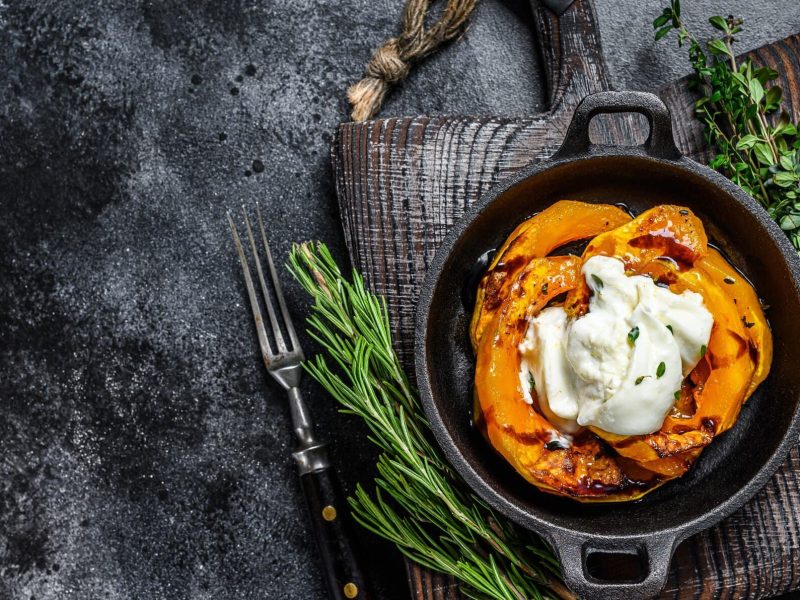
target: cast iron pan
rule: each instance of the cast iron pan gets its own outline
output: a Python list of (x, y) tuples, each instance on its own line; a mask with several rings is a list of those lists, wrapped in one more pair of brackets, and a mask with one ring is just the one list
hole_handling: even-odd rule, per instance
[[(603, 92), (589, 96), (578, 106), (562, 146), (551, 160), (529, 166), (479, 200), (450, 231), (436, 255), (423, 286), (416, 320), (416, 371), (423, 404), (436, 439), (457, 471), (484, 500), (514, 521), (540, 534), (549, 542), (561, 562), (566, 583), (580, 597), (627, 598), (653, 596), (664, 586), (673, 549), (685, 538), (722, 520), (755, 494), (779, 466), (800, 433), (800, 261), (786, 237), (753, 198), (719, 174), (680, 155), (673, 140), (669, 111), (655, 95), (635, 92)], [(637, 214), (657, 204), (671, 203), (688, 206), (702, 219), (710, 238), (751, 281), (767, 305), (775, 346), (771, 375), (743, 408), (735, 427), (714, 441), (687, 475), (630, 504), (584, 504), (542, 493), (522, 479), (491, 447), (470, 424), (474, 361), (467, 330), (472, 308), (459, 301), (466, 281), (482, 255), (500, 244), (519, 222), (561, 198), (603, 203), (624, 203)], [(650, 136), (642, 146), (624, 147), (595, 146), (589, 141), (588, 122), (599, 113), (635, 112), (644, 115), (650, 123)], [(635, 579), (620, 581), (601, 580), (587, 568), (587, 559), (597, 553), (632, 555), (640, 561), (641, 571)]]

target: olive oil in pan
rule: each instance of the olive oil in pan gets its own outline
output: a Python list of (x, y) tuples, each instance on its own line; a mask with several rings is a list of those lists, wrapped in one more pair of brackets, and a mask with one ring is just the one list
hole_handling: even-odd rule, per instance
[(474, 309), (477, 297), (477, 289), (483, 277), (486, 273), (497, 249), (493, 248), (480, 255), (474, 264), (467, 272), (462, 290), (461, 297), (462, 303), (466, 311), (470, 314)]

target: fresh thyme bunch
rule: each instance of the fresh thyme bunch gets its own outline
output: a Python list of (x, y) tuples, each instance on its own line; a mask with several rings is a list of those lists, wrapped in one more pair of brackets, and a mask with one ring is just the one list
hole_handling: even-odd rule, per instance
[(375, 492), (371, 494), (360, 485), (350, 501), (355, 519), (364, 527), (394, 543), (408, 558), (429, 568), (452, 575), (463, 584), (462, 590), (473, 599), (526, 600), (570, 595), (561, 582), (557, 562), (539, 538), (513, 525), (467, 489), (429, 440), (429, 428), (416, 395), (394, 351), (385, 301), (367, 291), (361, 276), (353, 271), (352, 282), (345, 279), (324, 243), (295, 245), (290, 256), (289, 269), (315, 302), (308, 320), (311, 336), (321, 345), (324, 352), (305, 364), (307, 371), (341, 404), (343, 411), (360, 417), (370, 430), (369, 440), (380, 448)]
[(736, 34), (741, 31), (743, 20), (739, 18), (714, 16), (709, 19), (710, 24), (723, 35), (706, 43), (708, 55), (682, 19), (679, 0), (671, 0), (670, 4), (653, 22), (656, 40), (663, 38), (675, 29), (679, 46), (688, 45), (688, 55), (695, 73), (692, 84), (700, 96), (695, 105), (696, 116), (703, 122), (706, 140), (717, 152), (709, 165), (721, 172), (759, 201), (786, 233), (796, 248), (800, 252), (800, 204), (798, 197), (800, 178), (800, 143), (797, 126), (781, 108), (782, 89), (773, 82), (779, 74), (768, 67), (755, 67), (749, 57), (738, 62), (732, 48)]

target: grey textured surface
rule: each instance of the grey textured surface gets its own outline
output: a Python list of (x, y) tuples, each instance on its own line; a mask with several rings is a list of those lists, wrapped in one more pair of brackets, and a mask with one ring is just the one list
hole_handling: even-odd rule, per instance
[[(345, 259), (328, 164), (329, 136), (346, 111), (342, 90), (359, 76), (371, 49), (395, 29), (402, 5), (390, 1), (184, 2), (14, 0), (0, 5), (0, 318), (0, 598), (322, 598), (316, 559), (289, 453), (291, 442), (282, 396), (262, 370), (223, 211), (259, 200), (269, 212), (275, 254), (284, 257), (292, 240), (320, 237)], [(540, 75), (526, 3), (484, 0), (466, 37), (424, 63), (388, 101), (384, 115), (458, 113), (520, 115), (543, 108)], [(616, 85), (652, 89), (687, 70), (681, 54), (665, 43), (653, 51), (649, 24), (660, 2), (597, 0), (601, 32)], [(307, 389), (323, 435), (335, 441), (334, 457), (347, 489), (368, 478), (374, 456), (362, 428), (309, 384)], [(800, 2), (685, 2), (687, 16), (734, 12), (749, 19), (741, 50), (800, 31)], [(399, 555), (365, 535), (382, 599), (407, 596)], [(306, 313), (301, 292), (286, 279), (297, 319)], [(263, 161), (264, 172), (253, 173), (253, 160)]]
[[(652, 43), (652, 20), (667, 4), (667, 0), (596, 0), (595, 5), (605, 54), (615, 87), (652, 91), (688, 73), (685, 50), (678, 48), (673, 35), (668, 42)], [(709, 38), (715, 30), (708, 24), (708, 17), (715, 14), (740, 16), (745, 19), (743, 31), (737, 35), (735, 47), (740, 54), (769, 42), (781, 39), (800, 31), (800, 3), (795, 0), (683, 0), (681, 4), (681, 16), (701, 41)]]

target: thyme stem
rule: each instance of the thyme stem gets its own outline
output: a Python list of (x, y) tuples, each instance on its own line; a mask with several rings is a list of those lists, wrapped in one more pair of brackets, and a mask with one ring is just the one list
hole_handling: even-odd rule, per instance
[(742, 29), (743, 19), (732, 17), (711, 16), (709, 23), (721, 33), (721, 37), (710, 39), (703, 47), (682, 19), (680, 0), (670, 0), (669, 4), (653, 22), (656, 40), (664, 38), (672, 31), (676, 32), (679, 46), (687, 45), (689, 58), (695, 73), (691, 85), (701, 93), (695, 105), (695, 115), (703, 123), (706, 140), (717, 151), (709, 164), (757, 199), (784, 230), (796, 249), (800, 251), (800, 142), (797, 123), (791, 122), (781, 108), (782, 89), (775, 83), (778, 73), (766, 67), (756, 67), (750, 58), (737, 60), (734, 50), (735, 37)]

